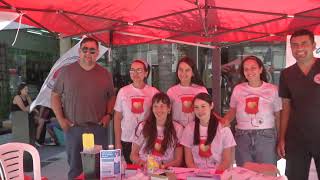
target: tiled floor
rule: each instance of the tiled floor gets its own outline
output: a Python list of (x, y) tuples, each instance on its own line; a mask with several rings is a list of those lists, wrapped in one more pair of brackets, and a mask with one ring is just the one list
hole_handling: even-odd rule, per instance
[(41, 169), (41, 171), (42, 175), (46, 177), (50, 180), (67, 180), (67, 175), (69, 167), (68, 168), (66, 154), (67, 153), (63, 152), (47, 160), (47, 162), (53, 160), (52, 162)]

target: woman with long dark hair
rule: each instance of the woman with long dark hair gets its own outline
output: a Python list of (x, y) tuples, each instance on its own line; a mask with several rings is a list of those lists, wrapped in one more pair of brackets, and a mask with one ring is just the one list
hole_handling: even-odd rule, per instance
[(237, 143), (236, 152), (236, 162), (238, 166), (242, 166), (245, 162), (271, 163), (276, 165), (277, 157), (276, 153), (277, 131), (279, 125), (280, 111), (282, 107), (281, 100), (278, 95), (278, 90), (276, 86), (267, 82), (266, 71), (261, 60), (257, 57), (253, 56), (248, 56), (241, 62), (240, 69), (241, 75), (245, 82), (238, 84), (234, 89), (231, 98), (229, 111), (225, 116), (222, 121), (228, 124), (236, 117), (237, 123), (235, 137)]
[[(39, 111), (35, 108), (31, 113), (30, 110), (30, 106), (32, 102), (31, 98), (28, 93), (29, 91), (28, 87), (26, 83), (23, 82), (18, 86), (17, 93), (14, 97), (11, 106), (11, 110), (12, 112), (17, 111), (21, 111), (29, 113), (32, 117), (37, 125), (36, 130), (36, 139), (35, 143), (37, 146), (41, 146), (41, 144), (39, 141), (40, 135), (41, 137), (41, 132), (43, 128), (44, 123), (44, 119), (41, 118), (39, 114)], [(28, 128), (30, 127), (26, 127), (24, 128)]]
[(193, 106), (195, 114), (195, 121), (188, 124), (184, 130), (182, 137), (181, 144), (184, 145), (185, 155), (185, 160), (187, 167), (192, 168), (214, 168), (217, 170), (222, 171), (232, 166), (233, 159), (234, 147), (236, 144), (233, 137), (232, 133), (229, 127), (224, 127), (219, 122), (216, 116), (214, 115), (213, 110), (214, 105), (213, 104), (212, 99), (209, 94), (205, 93), (199, 93), (194, 97), (193, 102)]
[(172, 166), (180, 166), (183, 158), (183, 147), (179, 144), (183, 129), (183, 127), (179, 123), (172, 121), (171, 110), (171, 105), (169, 97), (164, 93), (161, 92), (154, 95), (152, 102), (151, 114), (146, 120), (140, 123), (137, 127), (134, 140), (133, 141), (131, 156), (131, 160), (136, 164), (144, 166), (146, 162), (148, 155), (153, 155), (160, 165), (161, 168), (166, 168)]
[(145, 83), (145, 79), (149, 76), (150, 68), (146, 61), (139, 59), (135, 59), (131, 64), (129, 72), (132, 83), (128, 85), (121, 88), (118, 92), (114, 109), (115, 110), (114, 119), (115, 143), (115, 147), (121, 149), (125, 158), (126, 162), (131, 164), (130, 157), (131, 150), (135, 129), (138, 123), (146, 119), (150, 114), (151, 100), (154, 94), (160, 91), (155, 88)]
[(167, 93), (170, 98), (172, 102), (172, 107), (173, 119), (181, 123), (185, 127), (189, 122), (194, 120), (194, 115), (192, 105), (192, 101), (194, 96), (199, 93), (203, 92), (207, 93), (207, 89), (203, 85), (196, 67), (196, 65), (193, 60), (187, 57), (183, 57), (185, 58), (180, 59), (177, 65), (176, 74), (177, 84), (172, 87), (168, 89)]

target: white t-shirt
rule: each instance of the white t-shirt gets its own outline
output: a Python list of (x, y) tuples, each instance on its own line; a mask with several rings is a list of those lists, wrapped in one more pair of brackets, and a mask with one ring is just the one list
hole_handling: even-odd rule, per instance
[(190, 86), (182, 86), (178, 84), (168, 89), (167, 94), (170, 98), (171, 99), (172, 107), (173, 119), (185, 126), (190, 122), (194, 120), (195, 116), (193, 111), (192, 102), (194, 96), (202, 92), (207, 93), (208, 93), (206, 88), (205, 87), (194, 84)]
[(131, 84), (121, 88), (118, 93), (114, 109), (116, 111), (122, 113), (121, 126), (122, 133), (121, 134), (121, 141), (131, 142), (135, 131), (136, 127), (140, 121), (145, 120), (149, 114), (151, 109), (151, 102), (153, 95), (159, 92), (156, 88), (151, 86), (147, 85), (142, 89), (136, 88)]
[[(195, 165), (199, 168), (214, 168), (221, 163), (222, 159), (222, 154), (224, 149), (236, 146), (236, 143), (229, 127), (224, 127), (219, 123), (217, 129), (216, 134), (211, 144), (206, 146), (204, 144), (207, 138), (207, 131), (208, 127), (205, 127), (199, 124), (200, 132), (200, 145), (193, 145), (194, 137), (194, 132), (195, 122), (190, 122), (185, 128), (182, 135), (181, 144), (191, 149)], [(206, 157), (200, 156), (200, 153), (208, 155)]]
[(163, 132), (165, 127), (161, 127), (157, 126), (157, 133), (158, 133), (156, 142), (155, 147), (155, 148), (152, 152), (148, 153), (145, 152), (144, 149), (146, 145), (146, 140), (143, 135), (142, 132), (143, 127), (145, 122), (142, 122), (138, 127), (136, 135), (134, 136), (133, 143), (137, 144), (140, 147), (139, 154), (140, 159), (146, 161), (149, 154), (153, 154), (157, 162), (161, 162), (166, 163), (172, 161), (174, 158), (174, 153), (175, 147), (180, 145), (180, 142), (183, 131), (183, 126), (176, 122), (173, 122), (176, 133), (178, 140), (177, 144), (173, 147), (168, 147), (165, 152), (166, 153), (162, 154), (158, 151), (157, 152), (156, 147), (157, 147), (159, 151), (161, 147), (161, 141), (163, 140), (164, 136)]
[(282, 108), (281, 98), (278, 95), (278, 90), (276, 86), (272, 84), (263, 82), (263, 84), (259, 87), (253, 87), (249, 86), (247, 82), (239, 84), (235, 87), (232, 94), (230, 103), (230, 107), (235, 108), (236, 110), (237, 128), (246, 130), (249, 129), (260, 129), (275, 128), (275, 118), (274, 113), (280, 111)]

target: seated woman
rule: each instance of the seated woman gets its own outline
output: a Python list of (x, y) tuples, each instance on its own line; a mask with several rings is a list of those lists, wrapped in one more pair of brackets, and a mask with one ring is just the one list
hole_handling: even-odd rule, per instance
[(180, 166), (183, 158), (183, 148), (179, 143), (183, 131), (183, 127), (179, 124), (172, 120), (171, 109), (171, 103), (169, 98), (166, 94), (161, 92), (154, 95), (152, 99), (152, 104), (151, 110), (152, 112), (146, 120), (139, 123), (136, 129), (134, 140), (132, 146), (132, 151), (130, 157), (133, 162), (141, 166), (145, 166), (148, 155), (153, 155), (158, 163), (161, 164), (159, 168), (166, 168), (172, 166)]
[[(17, 91), (17, 95), (15, 95), (12, 102), (11, 109), (12, 112), (17, 111), (23, 111), (29, 113), (31, 102), (31, 98), (28, 93), (28, 87), (26, 83), (21, 83), (18, 87)], [(41, 132), (44, 124), (44, 120), (39, 116), (39, 111), (35, 108), (31, 113), (31, 115), (37, 125), (36, 134), (36, 139), (35, 144), (40, 147), (40, 143), (38, 141), (40, 137)]]
[(205, 93), (199, 93), (194, 97), (193, 102), (194, 112), (196, 116), (195, 121), (188, 124), (184, 130), (181, 141), (181, 144), (185, 146), (184, 148), (185, 156), (185, 160), (187, 167), (194, 168), (214, 168), (219, 171), (223, 171), (231, 166), (233, 161), (235, 141), (231, 131), (229, 127), (223, 127), (219, 122), (217, 118), (213, 112), (213, 104), (212, 99), (209, 94)]

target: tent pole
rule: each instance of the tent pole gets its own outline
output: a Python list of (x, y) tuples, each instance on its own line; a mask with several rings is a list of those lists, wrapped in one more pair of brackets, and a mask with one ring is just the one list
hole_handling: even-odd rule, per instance
[(216, 46), (208, 45), (199, 43), (195, 43), (183, 41), (170, 39), (163, 38), (152, 36), (144, 35), (133, 33), (119, 31), (115, 31), (115, 33), (125, 35), (139, 37), (143, 38), (147, 38), (155, 40), (159, 40), (173, 43), (184, 44), (189, 45), (202, 47), (207, 48), (216, 48)]
[(198, 72), (199, 70), (199, 46), (196, 46), (196, 61), (197, 65), (196, 63), (197, 67)]
[(220, 46), (219, 47), (221, 48), (228, 47), (244, 43), (249, 42), (260, 39), (265, 38), (271, 36), (286, 36), (287, 33), (296, 29), (305, 28), (306, 28), (319, 25), (319, 23), (313, 23), (313, 24), (302, 26), (297, 27), (293, 29), (291, 29), (284, 31), (279, 32), (272, 34), (268, 34), (264, 36), (259, 37), (245, 40), (246, 41), (242, 41), (234, 43), (230, 43), (226, 45)]
[(288, 14), (282, 13), (270, 12), (262, 11), (252, 10), (242, 9), (232, 8), (224, 7), (212, 6), (208, 6), (209, 9), (217, 9), (221, 10), (230, 11), (242, 12), (247, 13), (262, 14), (268, 15), (281, 16), (285, 16)]
[[(222, 112), (221, 105), (221, 88), (220, 84), (221, 74), (221, 49), (219, 48), (215, 48), (210, 51), (209, 52), (209, 59), (211, 56), (212, 68), (212, 95), (214, 106), (214, 111), (219, 114), (223, 113)], [(210, 52), (212, 52), (212, 53), (210, 56)]]
[[(108, 138), (108, 144), (112, 144), (116, 143), (114, 141), (114, 120), (112, 119), (109, 123), (108, 128), (107, 126)], [(108, 62), (106, 63), (112, 63), (112, 56), (113, 40), (113, 31), (110, 31), (109, 34), (109, 45), (108, 58)], [(111, 68), (109, 69), (112, 71), (114, 71)]]
[(181, 14), (197, 10), (199, 8), (191, 8), (193, 9), (189, 9), (182, 11), (176, 12), (164, 15), (151, 18), (138, 21), (134, 22), (135, 23), (142, 23), (148, 21), (156, 20), (157, 19), (164, 18), (169, 16), (173, 16), (179, 14)]
[(222, 31), (224, 32), (216, 33), (208, 36), (211, 37), (218, 36), (224, 34), (237, 31), (252, 27), (257, 26), (263, 24), (269, 23), (271, 22), (280, 20), (288, 18), (287, 17), (287, 15), (281, 17), (279, 17), (272, 19), (264, 21), (259, 22), (254, 24), (252, 24), (245, 26), (233, 29), (226, 31)]
[(262, 36), (255, 38), (249, 39), (247, 40), (234, 43), (230, 43), (222, 46), (219, 47), (222, 48), (223, 48), (232, 46), (244, 43), (249, 42), (260, 39), (265, 38), (271, 36), (269, 35), (264, 35), (266, 36)]
[[(200, 18), (203, 28), (203, 29), (205, 33), (206, 38), (208, 35), (207, 25), (205, 20), (202, 15), (201, 10), (201, 6), (200, 8), (199, 4), (198, 0), (196, 2)], [(205, 17), (206, 19), (206, 14)], [(206, 8), (205, 10), (207, 10)]]
[[(68, 16), (62, 12), (60, 13), (62, 16), (63, 17), (71, 23), (74, 24), (81, 29), (86, 32), (87, 32), (87, 29), (86, 29), (78, 23), (73, 20)], [(103, 42), (101, 39), (96, 36), (92, 34), (93, 37), (99, 41)]]

